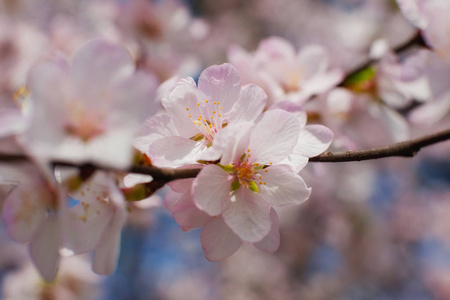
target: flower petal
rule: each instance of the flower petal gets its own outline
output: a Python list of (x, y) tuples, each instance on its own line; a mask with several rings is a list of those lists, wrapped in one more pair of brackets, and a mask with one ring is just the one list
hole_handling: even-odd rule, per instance
[(322, 125), (308, 125), (301, 129), (299, 135), (297, 144), (294, 149), (293, 154), (302, 155), (308, 157), (313, 157), (319, 155), (327, 149), (331, 143), (333, 138), (333, 134), (330, 129)]
[(212, 216), (219, 215), (222, 211), (223, 204), (230, 201), (230, 194), (231, 184), (234, 178), (219, 167), (215, 165), (208, 165), (202, 169), (194, 181), (192, 190), (194, 201), (199, 208)]
[(183, 231), (189, 231), (195, 228), (202, 227), (205, 223), (210, 217), (208, 214), (198, 208), (195, 204), (192, 197), (190, 191), (183, 193), (176, 203), (173, 212), (173, 216), (176, 221), (180, 226)]
[(157, 116), (152, 116), (145, 120), (144, 124), (142, 125), (138, 136), (134, 139), (133, 144), (137, 149), (143, 153), (148, 153), (149, 147), (152, 143), (158, 139), (175, 135), (179, 135), (174, 125), (170, 116), (166, 115), (155, 115)]
[(228, 227), (221, 216), (209, 218), (209, 220), (204, 226), (201, 232), (200, 236), (200, 240), (207, 259), (211, 261), (219, 261), (234, 254), (238, 250), (242, 243), (241, 239)]
[(51, 282), (55, 277), (58, 269), (60, 258), (59, 252), (60, 242), (60, 227), (56, 215), (51, 216), (44, 222), (36, 235), (30, 245), (30, 253), (34, 263), (44, 279)]
[(267, 96), (263, 90), (259, 87), (255, 85), (251, 84), (243, 87), (237, 101), (230, 112), (228, 119), (230, 123), (234, 123), (251, 121), (255, 121), (257, 117), (261, 114), (267, 102)]
[(265, 238), (259, 242), (254, 243), (255, 246), (259, 249), (266, 252), (273, 253), (278, 249), (280, 242), (279, 221), (278, 216), (275, 210), (272, 208), (270, 212), (270, 216), (272, 224), (271, 228), (269, 232)]
[(262, 164), (276, 163), (281, 161), (287, 157), (292, 151), (297, 142), (300, 126), (299, 121), (295, 115), (285, 111), (274, 109), (265, 112), (261, 120), (256, 125), (251, 135), (249, 146), (250, 152), (252, 156), (252, 160)]
[(32, 238), (41, 227), (47, 217), (46, 206), (46, 201), (51, 199), (52, 195), (39, 186), (30, 186), (22, 184), (20, 185), (9, 193), (4, 205), (2, 213), (2, 218), (8, 228), (8, 232), (12, 238), (19, 242), (29, 242)]
[(77, 90), (85, 96), (84, 100), (93, 99), (101, 94), (105, 88), (112, 82), (120, 80), (131, 75), (134, 70), (134, 65), (130, 54), (125, 48), (103, 40), (98, 39), (90, 42), (82, 46), (75, 54), (73, 58), (72, 73)]
[(120, 249), (120, 242), (121, 230), (126, 221), (127, 215), (125, 204), (125, 200), (121, 192), (116, 189), (111, 181), (110, 183), (110, 199), (111, 203), (115, 208), (114, 214), (108, 226), (108, 230), (105, 230), (101, 243), (96, 249), (93, 260), (93, 271), (98, 274), (105, 275), (111, 274), (114, 270)]
[(222, 215), (226, 223), (242, 240), (254, 243), (262, 240), (268, 233), (271, 227), (270, 214), (270, 206), (259, 193), (254, 192), (242, 187), (235, 192), (231, 201), (226, 201)]
[(207, 99), (201, 99), (203, 100), (207, 100), (215, 102), (220, 102), (224, 113), (229, 112), (237, 100), (241, 89), (239, 73), (235, 67), (228, 63), (224, 63), (226, 64), (210, 66), (201, 73), (198, 83), (198, 89), (206, 95)]
[(267, 184), (263, 185), (259, 185), (259, 192), (271, 206), (282, 206), (290, 204), (299, 204), (308, 199), (311, 193), (311, 188), (308, 188), (302, 178), (296, 173), (286, 166), (280, 165), (267, 167), (267, 172), (260, 172), (261, 180)]
[(194, 123), (193, 124), (194, 119), (203, 114), (201, 111), (200, 106), (197, 106), (197, 103), (204, 103), (206, 96), (195, 87), (188, 83), (182, 82), (177, 85), (169, 95), (161, 100), (163, 105), (165, 108), (168, 115), (172, 118), (176, 128), (180, 135), (184, 137), (189, 138), (200, 132)]
[(149, 154), (154, 164), (160, 167), (178, 167), (185, 164), (190, 163), (195, 163), (200, 150), (202, 148), (202, 144), (192, 140), (178, 136), (172, 136), (159, 139), (150, 145)]

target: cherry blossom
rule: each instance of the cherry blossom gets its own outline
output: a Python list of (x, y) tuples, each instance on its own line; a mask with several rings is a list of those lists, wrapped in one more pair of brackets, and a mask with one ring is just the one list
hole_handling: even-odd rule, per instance
[[(174, 218), (182, 230), (189, 231), (195, 228), (203, 227), (200, 237), (205, 256), (209, 261), (218, 261), (230, 256), (239, 249), (243, 242), (241, 238), (233, 232), (229, 226), (225, 223), (222, 216), (218, 216), (212, 217), (197, 207), (193, 199), (192, 192), (192, 184), (195, 179), (184, 179), (172, 182), (170, 185), (172, 189), (166, 194), (165, 201), (166, 208), (172, 213)], [(271, 223), (271, 229), (262, 241), (252, 243), (258, 248), (267, 252), (275, 252), (278, 248), (280, 240), (278, 216), (275, 210), (271, 209), (270, 213)]]
[(133, 60), (126, 49), (102, 40), (95, 40), (80, 48), (75, 54), (70, 66), (63, 61), (44, 62), (36, 66), (31, 72), (28, 86), (30, 92), (29, 101), (32, 107), (30, 115), (30, 128), (21, 138), (26, 150), (41, 159), (64, 159), (79, 163), (93, 160), (98, 163), (123, 168), (130, 165), (133, 151), (131, 141), (141, 122), (156, 110), (153, 100), (156, 84), (153, 77), (142, 72), (134, 72)]
[(292, 152), (297, 143), (300, 130), (299, 120), (293, 114), (280, 110), (270, 110), (265, 113), (260, 121), (255, 125), (249, 124), (245, 126), (231, 126), (222, 132), (215, 143), (211, 148), (211, 152), (215, 152), (219, 147), (221, 155), (219, 165), (208, 165), (203, 168), (193, 183), (192, 192), (196, 206), (211, 216), (222, 216), (224, 221), (240, 239), (253, 243), (261, 241), (269, 232), (271, 227), (270, 209), (274, 206), (283, 206), (289, 204), (298, 204), (306, 200), (311, 192), (300, 176), (287, 165), (282, 163)]
[(256, 51), (252, 54), (248, 53), (243, 49), (237, 46), (232, 47), (228, 53), (229, 61), (233, 63), (243, 75), (243, 81), (247, 83), (253, 82), (263, 87), (269, 97), (269, 104), (281, 101), (288, 101), (300, 103), (304, 103), (309, 97), (326, 92), (339, 83), (343, 78), (343, 72), (339, 69), (329, 67), (329, 59), (325, 49), (317, 45), (310, 45), (301, 49), (297, 53), (292, 44), (286, 40), (278, 37), (271, 37), (261, 41)]
[(243, 122), (253, 121), (258, 117), (264, 108), (266, 101), (266, 96), (262, 89), (254, 85), (240, 86), (240, 79), (236, 68), (229, 64), (224, 64), (209, 67), (202, 72), (199, 78), (198, 88), (192, 78), (187, 78), (179, 81), (175, 88), (165, 97), (163, 97), (162, 102), (167, 114), (159, 115), (148, 119), (139, 139), (138, 148), (149, 156), (155, 165), (175, 167), (190, 163), (195, 163), (201, 155), (205, 151), (212, 145), (215, 137), (224, 127)]
[(66, 207), (62, 208), (61, 216), (63, 221), (64, 235), (63, 243), (64, 247), (63, 254), (77, 254), (94, 251), (94, 256), (92, 264), (93, 270), (98, 274), (106, 275), (114, 271), (120, 247), (120, 242), (121, 230), (126, 220), (127, 216), (125, 200), (123, 195), (115, 184), (114, 178), (104, 172), (98, 172), (71, 195), (78, 203), (70, 208)]
[(60, 203), (63, 192), (48, 180), (46, 180), (34, 165), (27, 164), (13, 167), (2, 166), (0, 170), (1, 178), (0, 185), (10, 185), (14, 182), (15, 187), (7, 194), (2, 213), (2, 218), (8, 228), (8, 232), (13, 239), (23, 243), (30, 242), (29, 248), (33, 261), (43, 278), (49, 281), (53, 280), (56, 275), (60, 259), (59, 251), (61, 244), (61, 230), (59, 214)]
[(440, 57), (441, 59), (449, 61), (450, 57), (449, 53), (450, 47), (450, 41), (448, 33), (450, 29), (450, 22), (445, 13), (450, 11), (450, 2), (443, 0), (429, 0), (425, 1), (417, 0), (397, 0), (402, 11), (406, 18), (411, 21), (414, 25), (421, 29), (424, 37), (426, 41)]

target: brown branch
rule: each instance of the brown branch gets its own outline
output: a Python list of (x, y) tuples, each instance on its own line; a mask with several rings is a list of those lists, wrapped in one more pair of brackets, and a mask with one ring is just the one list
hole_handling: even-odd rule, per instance
[(341, 162), (358, 161), (375, 159), (389, 157), (412, 157), (416, 155), (421, 148), (444, 141), (449, 140), (450, 138), (450, 128), (433, 134), (418, 138), (394, 144), (387, 146), (365, 150), (338, 152), (325, 152), (318, 156), (312, 158), (308, 161), (315, 162)]
[[(414, 157), (420, 149), (443, 141), (450, 140), (450, 129), (445, 130), (418, 138), (382, 147), (365, 150), (338, 152), (326, 152), (316, 157), (310, 158), (309, 162), (344, 162), (368, 160), (389, 157)], [(160, 182), (167, 182), (178, 179), (195, 178), (202, 168), (182, 169), (160, 168), (152, 166), (134, 166), (126, 170), (120, 170), (109, 167), (91, 163), (83, 164), (82, 165), (74, 163), (62, 161), (54, 161), (52, 165), (75, 167), (81, 170), (91, 170), (99, 169), (111, 171), (149, 175)], [(19, 154), (0, 154), (0, 161), (11, 163), (30, 160), (27, 156)]]

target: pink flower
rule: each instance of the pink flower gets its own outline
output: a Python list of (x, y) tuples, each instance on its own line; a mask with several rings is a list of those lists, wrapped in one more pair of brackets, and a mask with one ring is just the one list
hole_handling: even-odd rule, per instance
[(397, 0), (398, 3), (404, 15), (409, 21), (422, 30), (422, 33), (426, 41), (440, 57), (442, 60), (450, 61), (450, 39), (448, 33), (450, 29), (450, 21), (447, 15), (450, 10), (450, 2), (446, 0), (428, 0), (424, 1), (418, 0)]
[(71, 208), (64, 207), (61, 212), (61, 217), (63, 221), (64, 237), (63, 241), (65, 249), (62, 253), (73, 254), (77, 254), (94, 251), (93, 266), (93, 270), (98, 274), (107, 275), (114, 271), (120, 247), (120, 242), (121, 230), (126, 221), (127, 216), (126, 203), (123, 195), (117, 187), (111, 175), (104, 172), (97, 171), (93, 177), (75, 192), (71, 196), (80, 202)]
[(61, 234), (60, 218), (58, 217), (59, 205), (59, 199), (63, 196), (62, 191), (45, 179), (35, 166), (26, 163), (26, 165), (2, 166), (1, 171), (1, 180), (0, 185), (4, 185), (11, 186), (11, 182), (15, 182), (16, 186), (12, 191), (7, 194), (2, 213), (2, 218), (6, 225), (10, 236), (15, 240), (23, 243), (30, 242), (29, 248), (33, 261), (43, 278), (49, 281), (53, 280), (56, 275), (58, 269), (60, 258), (59, 251), (61, 244)]
[(290, 204), (298, 204), (308, 199), (310, 192), (303, 180), (290, 166), (283, 163), (289, 156), (297, 145), (300, 129), (299, 121), (293, 114), (280, 110), (270, 110), (265, 113), (260, 121), (255, 125), (249, 124), (236, 126), (232, 126), (221, 132), (210, 151), (214, 153), (222, 153), (219, 165), (208, 165), (203, 168), (193, 183), (192, 192), (196, 206), (213, 217), (221, 216), (226, 225), (242, 240), (253, 243), (263, 240), (269, 232), (272, 226), (270, 212), (272, 207), (282, 206)]
[(264, 113), (256, 125), (252, 122), (232, 124), (217, 134), (214, 143), (203, 155), (213, 160), (221, 160), (217, 165), (206, 165), (195, 179), (183, 179), (168, 183), (172, 190), (168, 192), (165, 198), (165, 206), (173, 215), (182, 230), (188, 231), (194, 228), (203, 227), (200, 237), (206, 258), (213, 261), (221, 260), (231, 255), (245, 242), (253, 243), (257, 248), (267, 252), (275, 252), (280, 242), (278, 217), (273, 207), (301, 203), (309, 197), (311, 192), (297, 172), (306, 165), (309, 157), (317, 155), (324, 151), (331, 144), (332, 132), (322, 125), (306, 125), (306, 116), (303, 112), (296, 115), (277, 108)]
[[(166, 194), (165, 201), (166, 208), (172, 213), (176, 221), (185, 232), (199, 227), (203, 227), (200, 238), (206, 258), (211, 261), (218, 261), (230, 256), (239, 249), (243, 242), (241, 238), (233, 232), (229, 226), (225, 223), (222, 216), (216, 216), (212, 217), (197, 207), (192, 196), (192, 183), (195, 179), (185, 179), (175, 181), (169, 184), (172, 189)], [(271, 229), (264, 239), (258, 242), (253, 243), (256, 247), (264, 251), (274, 253), (278, 248), (280, 240), (278, 216), (275, 210), (271, 209), (270, 213), (271, 225)]]
[(168, 115), (154, 116), (147, 120), (141, 136), (136, 144), (141, 151), (147, 152), (155, 165), (175, 167), (190, 163), (195, 163), (203, 153), (213, 144), (216, 134), (221, 131), (224, 127), (243, 122), (254, 121), (260, 114), (264, 108), (266, 100), (266, 96), (260, 88), (254, 85), (248, 85), (241, 88), (239, 75), (236, 69), (230, 64), (210, 66), (201, 73), (197, 87), (193, 79), (189, 78), (179, 81), (175, 88), (161, 101)]
[(75, 54), (70, 67), (64, 62), (48, 62), (39, 64), (31, 71), (29, 84), (31, 108), (30, 129), (22, 136), (22, 141), (28, 151), (35, 156), (45, 160), (54, 159), (62, 159), (80, 163), (90, 161), (125, 169), (131, 162), (133, 134), (137, 131), (142, 121), (156, 109), (153, 100), (156, 84), (154, 78), (141, 72), (135, 72), (133, 61), (126, 49), (102, 40), (95, 40), (83, 46)]
[(281, 101), (289, 101), (299, 103), (305, 102), (309, 97), (326, 92), (339, 83), (343, 78), (343, 72), (338, 69), (331, 69), (329, 65), (329, 59), (327, 53), (322, 47), (315, 45), (310, 45), (296, 52), (295, 48), (286, 40), (279, 37), (270, 37), (260, 42), (257, 50), (252, 54), (247, 53), (246, 51), (236, 46), (232, 47), (228, 53), (229, 61), (235, 65), (244, 76), (244, 82), (257, 84), (264, 88), (269, 97), (269, 105)]

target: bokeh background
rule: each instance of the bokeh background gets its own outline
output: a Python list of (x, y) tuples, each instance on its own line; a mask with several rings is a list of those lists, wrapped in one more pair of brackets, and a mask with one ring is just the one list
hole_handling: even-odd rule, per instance
[[(183, 232), (158, 200), (164, 197), (165, 190), (160, 190), (153, 204), (130, 215), (128, 224), (123, 230), (121, 251), (116, 272), (106, 277), (91, 272), (89, 255), (64, 258), (57, 280), (52, 284), (42, 281), (30, 261), (26, 246), (15, 243), (8, 236), (2, 223), (0, 230), (0, 299), (131, 299), (204, 300), (303, 299), (307, 300), (340, 299), (421, 300), (450, 298), (450, 143), (446, 142), (422, 150), (416, 158), (391, 158), (356, 163), (310, 163), (301, 174), (313, 190), (311, 198), (300, 206), (278, 210), (280, 218), (281, 246), (275, 254), (264, 253), (247, 244), (231, 257), (221, 262), (209, 262), (203, 257), (198, 230)], [(411, 39), (417, 32), (403, 17), (395, 2), (390, 0), (192, 0), (188, 1), (112, 0), (0, 0), (0, 102), (7, 106), (16, 90), (25, 83), (28, 69), (38, 62), (56, 55), (67, 56), (86, 41), (101, 36), (126, 45), (132, 52), (139, 67), (156, 73), (161, 82), (175, 75), (196, 77), (206, 66), (226, 62), (228, 46), (235, 44), (253, 52), (261, 39), (275, 35), (286, 38), (298, 48), (311, 43), (322, 45), (330, 54), (330, 64), (348, 71), (367, 61), (373, 42), (382, 39), (393, 48)], [(358, 116), (339, 126), (339, 138), (350, 136), (357, 147), (362, 148), (392, 144), (391, 134), (367, 112), (359, 112)], [(424, 128), (411, 126), (411, 136), (418, 136), (448, 127), (450, 123), (448, 117), (438, 124)]]

